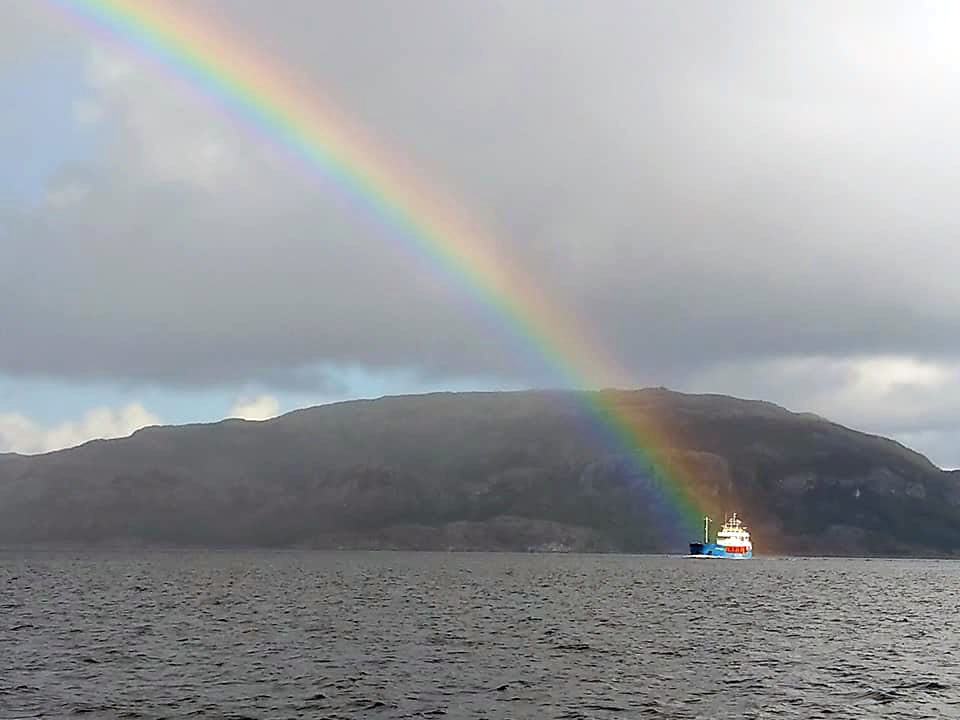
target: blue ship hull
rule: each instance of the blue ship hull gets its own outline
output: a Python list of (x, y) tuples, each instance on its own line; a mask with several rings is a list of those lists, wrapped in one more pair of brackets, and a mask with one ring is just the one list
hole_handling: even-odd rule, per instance
[(690, 543), (690, 556), (698, 556), (714, 558), (747, 559), (752, 558), (752, 552), (748, 551), (744, 553), (727, 553), (721, 545), (713, 543)]

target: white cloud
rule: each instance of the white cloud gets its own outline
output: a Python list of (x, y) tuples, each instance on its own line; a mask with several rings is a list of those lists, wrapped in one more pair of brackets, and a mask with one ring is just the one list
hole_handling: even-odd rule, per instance
[(74, 104), (73, 111), (74, 118), (79, 126), (84, 127), (94, 126), (102, 120), (104, 115), (104, 109), (100, 104), (88, 98), (78, 99)]
[(76, 420), (67, 421), (51, 426), (46, 426), (19, 413), (0, 413), (0, 451), (30, 454), (52, 451), (76, 446), (93, 439), (124, 437), (143, 427), (159, 424), (159, 420), (139, 403), (132, 403), (120, 408), (101, 407), (92, 409)]
[(87, 68), (88, 80), (93, 87), (100, 88), (121, 85), (136, 77), (136, 67), (134, 63), (118, 52), (109, 52), (99, 45), (95, 45), (91, 47)]
[(87, 58), (87, 82), (92, 94), (78, 101), (74, 113), (78, 123), (88, 126), (102, 123), (106, 115), (115, 124), (111, 132), (129, 135), (135, 142), (120, 149), (129, 162), (140, 162), (139, 171), (156, 181), (186, 183), (206, 190), (223, 189), (236, 190), (235, 182), (243, 175), (236, 144), (242, 137), (223, 116), (201, 101), (196, 92), (184, 83), (173, 81), (163, 70), (149, 63), (136, 64), (122, 54), (109, 52), (95, 45)]
[(906, 356), (880, 356), (846, 361), (854, 368), (857, 375), (857, 386), (866, 392), (872, 394), (886, 395), (899, 389), (910, 388), (938, 388), (950, 379), (951, 371), (942, 364)]
[(51, 188), (45, 199), (47, 206), (52, 209), (64, 209), (82, 202), (88, 195), (90, 191), (89, 187), (83, 184), (76, 182), (69, 182), (63, 185)]
[(228, 415), (230, 417), (256, 421), (269, 419), (277, 416), (280, 412), (279, 403), (275, 397), (268, 395), (261, 395), (254, 398), (243, 398), (237, 401), (231, 408)]

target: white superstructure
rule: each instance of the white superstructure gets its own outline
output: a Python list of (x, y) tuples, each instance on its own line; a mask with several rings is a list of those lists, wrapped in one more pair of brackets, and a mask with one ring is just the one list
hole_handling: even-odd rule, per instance
[(752, 544), (749, 533), (746, 528), (738, 518), (736, 512), (725, 521), (722, 527), (717, 534), (717, 539), (716, 543), (721, 546), (726, 553), (733, 554), (752, 554)]

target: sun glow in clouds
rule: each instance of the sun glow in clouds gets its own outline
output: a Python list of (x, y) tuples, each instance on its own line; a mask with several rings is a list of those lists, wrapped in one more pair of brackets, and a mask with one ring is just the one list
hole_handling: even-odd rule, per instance
[(278, 400), (274, 397), (265, 394), (252, 398), (242, 399), (236, 402), (231, 408), (228, 413), (228, 417), (254, 421), (260, 421), (270, 419), (280, 414), (280, 409)]

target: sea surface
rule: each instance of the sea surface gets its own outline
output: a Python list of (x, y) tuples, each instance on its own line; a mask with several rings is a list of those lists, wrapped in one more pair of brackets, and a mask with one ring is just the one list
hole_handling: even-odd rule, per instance
[(530, 554), (295, 552), (0, 552), (0, 718), (711, 718), (960, 718), (960, 563), (950, 561), (758, 558), (751, 561), (694, 561), (676, 557)]

